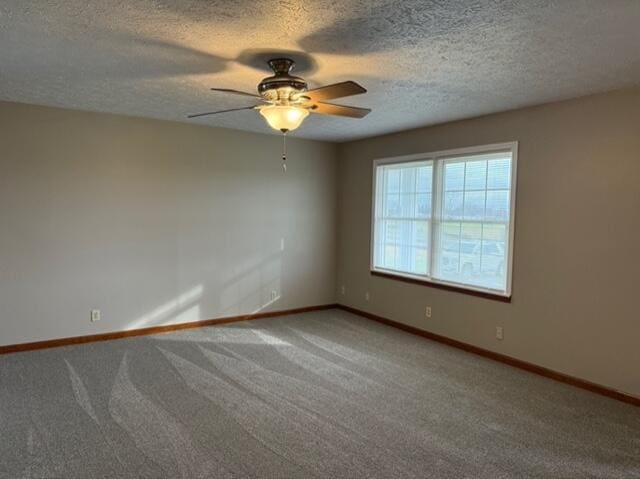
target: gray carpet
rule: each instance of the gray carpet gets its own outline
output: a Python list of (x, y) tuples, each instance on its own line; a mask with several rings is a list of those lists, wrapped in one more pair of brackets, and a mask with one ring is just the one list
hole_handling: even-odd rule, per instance
[(0, 356), (0, 476), (4, 478), (387, 478), (640, 478), (640, 409), (474, 356), (343, 312), (333, 310), (131, 339)]

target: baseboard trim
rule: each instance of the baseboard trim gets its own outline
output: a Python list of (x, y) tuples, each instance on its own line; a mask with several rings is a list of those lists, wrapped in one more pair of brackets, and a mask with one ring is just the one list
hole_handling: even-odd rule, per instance
[(344, 305), (338, 304), (338, 308), (374, 321), (441, 343), (487, 358), (542, 376), (604, 396), (611, 398), (636, 406), (640, 406), (640, 397), (636, 396), (582, 379), (578, 378), (518, 359), (469, 344), (382, 317), (377, 315)]
[(300, 313), (338, 308), (338, 304), (326, 304), (292, 309), (256, 313), (244, 315), (176, 324), (157, 326), (139, 329), (65, 338), (18, 344), (12, 345), (0, 346), (0, 355), (21, 352), (52, 348), (95, 342), (111, 340), (170, 332), (174, 331), (232, 323), (242, 321), (253, 320)]

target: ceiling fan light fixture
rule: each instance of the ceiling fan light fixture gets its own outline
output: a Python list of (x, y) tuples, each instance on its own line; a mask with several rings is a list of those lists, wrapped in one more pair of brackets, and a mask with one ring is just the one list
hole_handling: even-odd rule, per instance
[(260, 108), (259, 110), (260, 114), (264, 117), (271, 128), (283, 132), (293, 131), (300, 126), (309, 113), (307, 109), (298, 106), (284, 105), (268, 105)]

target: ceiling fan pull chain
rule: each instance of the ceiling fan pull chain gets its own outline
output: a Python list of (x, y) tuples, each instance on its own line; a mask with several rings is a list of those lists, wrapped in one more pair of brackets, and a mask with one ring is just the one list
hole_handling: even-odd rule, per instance
[(286, 131), (283, 131), (283, 151), (282, 158), (283, 164), (282, 162), (283, 170), (285, 172), (287, 171), (286, 160)]

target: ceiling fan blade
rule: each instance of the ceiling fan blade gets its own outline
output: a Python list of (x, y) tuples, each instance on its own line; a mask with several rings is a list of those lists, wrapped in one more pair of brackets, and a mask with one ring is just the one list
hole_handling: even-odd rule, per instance
[(354, 118), (363, 118), (372, 111), (366, 108), (353, 107), (320, 102), (312, 106), (309, 110), (314, 113), (347, 117)]
[(339, 83), (329, 85), (301, 93), (300, 97), (308, 97), (311, 101), (316, 102), (351, 96), (366, 93), (367, 90), (363, 87), (355, 82), (351, 81), (346, 81)]
[(243, 110), (247, 110), (256, 108), (257, 104), (253, 106), (230, 109), (218, 111), (202, 113), (190, 115), (186, 118), (193, 118), (222, 113), (237, 111)]
[(212, 88), (209, 90), (219, 92), (236, 94), (246, 96), (257, 98), (261, 97), (257, 94), (250, 93), (232, 89), (218, 88)]

